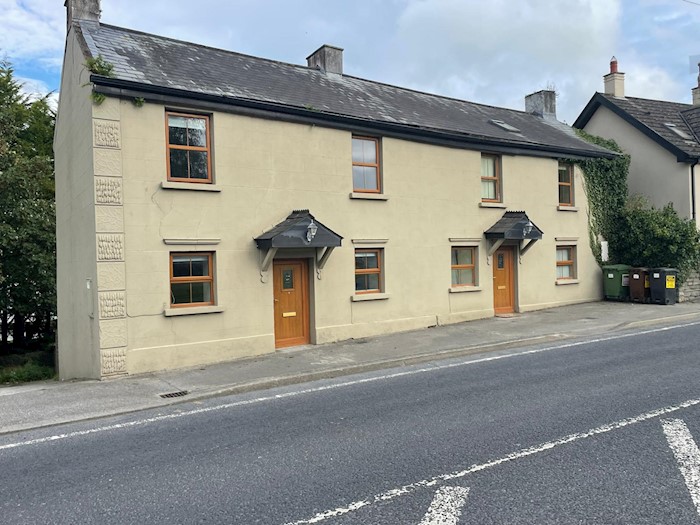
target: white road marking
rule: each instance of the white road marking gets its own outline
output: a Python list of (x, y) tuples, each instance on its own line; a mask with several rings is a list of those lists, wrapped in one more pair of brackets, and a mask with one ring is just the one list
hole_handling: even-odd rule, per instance
[(394, 499), (427, 487), (431, 487), (443, 482), (450, 481), (506, 463), (553, 449), (566, 444), (606, 433), (668, 414), (687, 408), (700, 405), (700, 399), (692, 399), (678, 404), (647, 412), (634, 417), (626, 418), (616, 422), (606, 424), (581, 433), (574, 433), (552, 441), (546, 442), (536, 446), (525, 448), (502, 457), (480, 464), (473, 465), (466, 469), (436, 476), (396, 488), (363, 500), (356, 501), (346, 506), (330, 510), (317, 514), (311, 518), (288, 523), (285, 525), (307, 525), (321, 522), (329, 518), (345, 515), (358, 509), (377, 503)]
[(469, 491), (469, 487), (456, 487), (446, 486), (439, 488), (427, 512), (419, 525), (457, 525), (462, 509), (466, 502)]
[(645, 331), (599, 338), (524, 351), (438, 365), (377, 376), (288, 392), (271, 396), (266, 396), (203, 408), (163, 415), (127, 422), (29, 440), (0, 445), (0, 451), (15, 448), (35, 445), (94, 434), (146, 425), (162, 421), (170, 420), (239, 407), (300, 396), (308, 394), (348, 387), (390, 379), (414, 375), (511, 358), (524, 356), (627, 338), (663, 332), (693, 326), (700, 325), (700, 321), (685, 324), (659, 328)]
[(661, 422), (669, 445), (673, 452), (685, 481), (687, 487), (697, 511), (700, 515), (700, 451), (689, 430), (684, 422), (679, 419), (668, 419)]

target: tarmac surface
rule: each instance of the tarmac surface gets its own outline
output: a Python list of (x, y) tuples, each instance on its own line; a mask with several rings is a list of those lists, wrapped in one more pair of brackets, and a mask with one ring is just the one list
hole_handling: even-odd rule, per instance
[[(0, 435), (37, 428), (127, 413), (222, 395), (253, 391), (376, 370), (392, 368), (456, 357), (494, 352), (513, 351), (518, 348), (557, 341), (595, 336), (643, 327), (679, 324), (700, 320), (700, 303), (681, 303), (670, 306), (608, 302), (594, 302), (504, 316), (377, 337), (358, 339), (323, 345), (312, 345), (282, 350), (263, 356), (195, 368), (123, 377), (106, 380), (65, 381), (47, 381), (0, 388)], [(161, 397), (163, 394), (187, 393), (178, 397)]]

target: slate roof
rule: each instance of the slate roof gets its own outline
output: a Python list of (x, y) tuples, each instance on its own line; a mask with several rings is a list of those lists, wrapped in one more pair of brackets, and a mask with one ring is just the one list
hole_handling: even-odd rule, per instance
[[(259, 249), (279, 248), (340, 247), (343, 238), (315, 219), (308, 209), (303, 210), (295, 210), (283, 221), (254, 239)], [(307, 228), (312, 221), (317, 227), (317, 232), (311, 240), (307, 240)]]
[[(601, 93), (596, 93), (573, 124), (575, 128), (583, 129), (592, 117), (596, 110), (602, 106), (608, 108), (643, 133), (676, 156), (679, 161), (691, 162), (700, 158), (700, 107), (695, 107), (689, 104), (631, 97), (620, 98)], [(667, 126), (668, 122), (689, 136), (689, 140), (680, 136)]]
[[(235, 105), (254, 102), (274, 111), (293, 110), (306, 117), (366, 126), (449, 140), (456, 140), (465, 145), (472, 143), (506, 146), (537, 154), (555, 157), (614, 156), (609, 151), (579, 139), (571, 128), (553, 120), (549, 121), (525, 112), (489, 106), (420, 92), (346, 75), (327, 73), (317, 69), (264, 59), (89, 21), (75, 21), (74, 26), (78, 32), (85, 55), (95, 57), (100, 54), (114, 66), (114, 78), (90, 76), (95, 85), (155, 93), (177, 93), (187, 98), (217, 97), (218, 102)], [(491, 120), (501, 120), (519, 129), (519, 133), (510, 132), (492, 124)]]
[[(528, 217), (524, 211), (507, 211), (497, 222), (484, 232), (487, 239), (507, 239), (505, 240), (542, 239), (543, 233)], [(526, 232), (527, 226), (531, 226), (530, 231)]]

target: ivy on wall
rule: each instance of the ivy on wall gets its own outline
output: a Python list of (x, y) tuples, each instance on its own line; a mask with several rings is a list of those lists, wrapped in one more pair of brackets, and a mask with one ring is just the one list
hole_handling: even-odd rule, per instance
[(600, 239), (610, 240), (619, 226), (622, 212), (626, 203), (628, 194), (627, 179), (630, 161), (630, 157), (624, 154), (615, 141), (591, 135), (581, 130), (576, 130), (580, 137), (589, 142), (621, 154), (613, 159), (599, 158), (593, 158), (577, 161), (582, 170), (584, 178), (584, 186), (589, 206), (589, 234), (591, 247), (598, 262), (602, 265)]
[(628, 197), (627, 179), (630, 161), (629, 156), (623, 154), (616, 142), (578, 131), (579, 135), (589, 142), (622, 154), (614, 159), (597, 158), (578, 161), (584, 176), (584, 186), (589, 205), (589, 233), (592, 250), (601, 265), (600, 238), (609, 242), (609, 263), (621, 263), (641, 267), (671, 267), (679, 270), (679, 282), (683, 282), (693, 270), (697, 270), (700, 263), (700, 237), (694, 221), (680, 217), (670, 203), (660, 209), (651, 206), (646, 198), (639, 196)]

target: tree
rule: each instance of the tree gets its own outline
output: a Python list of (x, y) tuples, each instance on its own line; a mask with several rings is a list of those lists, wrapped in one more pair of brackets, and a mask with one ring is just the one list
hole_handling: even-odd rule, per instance
[(14, 77), (14, 71), (9, 63), (0, 61), (0, 326), (0, 345), (7, 346), (8, 332), (12, 323), (14, 345), (22, 346), (27, 338), (52, 337), (52, 321), (56, 313), (54, 176), (52, 142), (55, 116), (47, 101), (47, 97), (33, 99), (22, 93), (22, 86)]

